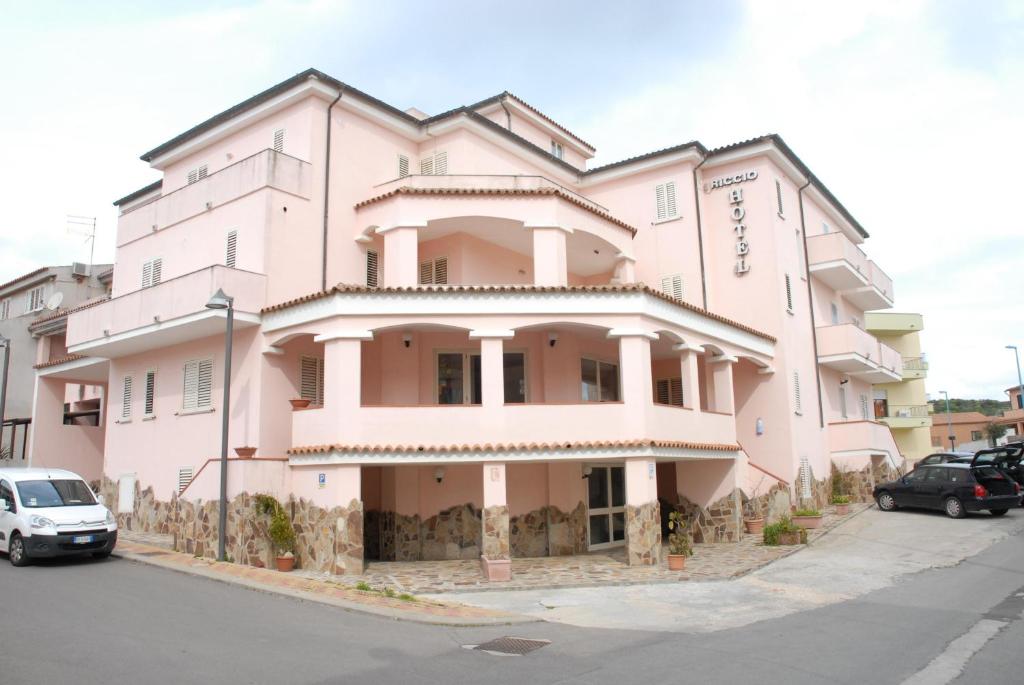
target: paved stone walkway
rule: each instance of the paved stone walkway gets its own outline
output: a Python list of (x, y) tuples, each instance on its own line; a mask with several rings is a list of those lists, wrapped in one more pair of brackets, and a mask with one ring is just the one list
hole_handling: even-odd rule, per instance
[[(512, 580), (507, 582), (489, 582), (483, 579), (478, 561), (467, 560), (410, 562), (370, 562), (363, 577), (364, 581), (375, 587), (389, 586), (400, 592), (423, 594), (581, 587), (654, 583), (673, 583), (684, 581), (724, 580), (741, 576), (797, 551), (804, 546), (764, 546), (760, 535), (745, 535), (739, 543), (694, 544), (694, 555), (687, 559), (685, 572), (669, 571), (666, 559), (658, 566), (627, 566), (623, 550), (563, 557), (517, 558), (512, 560)], [(844, 517), (837, 516), (832, 508), (826, 509), (821, 528), (807, 532), (810, 544), (847, 519), (869, 508), (870, 504), (853, 504), (848, 515)]]

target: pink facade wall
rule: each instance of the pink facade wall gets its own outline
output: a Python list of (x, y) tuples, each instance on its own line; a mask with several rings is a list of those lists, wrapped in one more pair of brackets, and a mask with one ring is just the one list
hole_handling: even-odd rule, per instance
[(100, 426), (64, 425), (63, 420), (66, 385), (65, 380), (38, 377), (36, 381), (36, 394), (30, 438), (32, 466), (67, 469), (78, 474), (88, 481), (98, 480), (102, 472), (103, 463), (105, 428)]

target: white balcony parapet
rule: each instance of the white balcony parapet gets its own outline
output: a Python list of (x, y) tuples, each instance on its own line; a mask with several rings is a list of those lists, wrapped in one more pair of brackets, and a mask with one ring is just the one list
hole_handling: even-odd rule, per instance
[(846, 298), (864, 311), (892, 307), (894, 298), (892, 279), (866, 256), (864, 252), (842, 233), (828, 233), (807, 238), (808, 268), (811, 274), (834, 289), (843, 293)]
[(899, 352), (889, 346), (879, 342), (873, 335), (853, 324), (841, 324), (816, 328), (819, 364), (850, 375), (859, 377), (873, 383), (895, 382), (901, 380), (903, 371), (903, 360)]
[(557, 190), (604, 213), (610, 213), (609, 209), (553, 180), (539, 175), (453, 174), (449, 175), (411, 175), (391, 180), (374, 187), (374, 195), (385, 194), (404, 187), (420, 189), (437, 189), (450, 190), (465, 189), (507, 191), (532, 191), (548, 189)]

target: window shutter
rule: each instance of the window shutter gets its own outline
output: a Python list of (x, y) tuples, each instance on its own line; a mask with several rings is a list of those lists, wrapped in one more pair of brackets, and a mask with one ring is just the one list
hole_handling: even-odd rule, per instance
[(377, 251), (373, 250), (368, 250), (366, 256), (366, 283), (367, 287), (378, 287), (378, 276), (379, 256)]
[(161, 282), (162, 262), (162, 258), (157, 258), (152, 261), (152, 285), (156, 285)]
[(198, 179), (198, 169), (193, 169), (188, 171), (187, 176), (187, 184), (191, 184), (195, 183)]
[(10, 299), (6, 299), (0, 302), (0, 320), (6, 320), (9, 318), (10, 306)]
[(212, 403), (212, 383), (213, 361), (208, 359), (199, 361), (198, 396), (198, 406), (203, 407), (209, 407)]
[(409, 162), (409, 158), (405, 155), (400, 154), (398, 157), (398, 178), (404, 178), (410, 175), (409, 169), (410, 167)]
[(318, 390), (319, 385), (320, 371), (322, 367), (318, 358), (310, 356), (302, 356), (300, 359), (300, 398), (315, 403), (322, 395)]
[(422, 285), (428, 285), (433, 283), (433, 275), (432, 262), (428, 260), (420, 263), (419, 268), (419, 283)]
[(785, 274), (786, 305), (789, 312), (793, 312), (793, 300), (792, 291), (791, 278), (789, 274)]
[(666, 193), (666, 188), (664, 184), (656, 185), (656, 220), (664, 220), (667, 216)]
[(434, 172), (434, 163), (433, 156), (429, 156), (421, 159), (420, 162), (420, 175), (432, 175)]
[(225, 263), (228, 268), (235, 268), (236, 264), (237, 234), (237, 230), (233, 230), (227, 233), (226, 258)]
[(448, 284), (447, 273), (447, 257), (438, 257), (434, 262), (434, 278), (433, 280), (434, 284)]
[(839, 389), (839, 401), (840, 413), (841, 417), (845, 419), (848, 418), (847, 398), (846, 387), (841, 385)]
[(152, 286), (152, 269), (153, 265), (152, 261), (147, 261), (143, 263), (142, 278), (142, 287), (145, 288)]
[(200, 180), (206, 178), (208, 174), (208, 168), (206, 164), (202, 164), (197, 170), (197, 179)]
[(147, 371), (145, 378), (144, 414), (144, 415), (149, 416), (153, 415), (154, 411), (155, 385), (155, 372), (151, 371)]
[(670, 218), (677, 216), (676, 191), (675, 182), (669, 182), (665, 184), (665, 193), (667, 217)]
[(793, 374), (794, 398), (794, 409), (796, 414), (802, 414), (802, 406), (799, 371), (794, 371)]
[(274, 131), (273, 138), (273, 147), (274, 151), (279, 152), (283, 152), (285, 131), (284, 129), (279, 129)]
[(676, 274), (662, 277), (662, 293), (679, 300), (683, 300), (683, 283), (681, 275)]
[(656, 392), (655, 399), (656, 403), (665, 405), (670, 404), (670, 386), (669, 379), (658, 379), (656, 382)]
[(324, 406), (324, 387), (325, 365), (325, 360), (322, 358), (318, 358), (317, 361), (318, 365), (317, 370), (317, 391), (315, 403), (321, 406)]
[(441, 152), (437, 152), (434, 156), (434, 173), (437, 175), (443, 175), (447, 174), (447, 154), (446, 150)]
[(862, 419), (867, 421), (869, 418), (869, 407), (868, 398), (866, 394), (860, 394), (861, 411)]
[(780, 216), (784, 214), (783, 206), (782, 193), (781, 182), (777, 180), (775, 182), (777, 195), (777, 199), (778, 213)]
[(670, 394), (670, 403), (675, 406), (684, 406), (684, 402), (682, 381), (682, 377), (675, 377), (670, 379), (669, 378)]
[(801, 497), (804, 499), (808, 499), (812, 496), (811, 483), (811, 471), (808, 458), (806, 457), (800, 457), (799, 475), (801, 490)]
[(184, 368), (183, 401), (182, 405), (184, 410), (190, 410), (198, 407), (198, 361), (193, 360), (185, 363)]
[(121, 417), (126, 419), (131, 417), (132, 381), (132, 376), (125, 376), (123, 380), (122, 412)]
[(184, 467), (178, 469), (178, 494), (180, 495), (190, 483), (194, 475), (194, 469), (191, 467)]

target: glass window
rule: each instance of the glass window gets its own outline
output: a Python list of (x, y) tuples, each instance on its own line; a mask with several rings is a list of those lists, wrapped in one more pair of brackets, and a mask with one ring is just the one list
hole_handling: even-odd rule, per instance
[(592, 509), (599, 509), (608, 507), (609, 498), (607, 469), (602, 467), (593, 467), (588, 482), (588, 506)]
[(525, 354), (520, 352), (504, 353), (503, 361), (504, 377), (504, 403), (526, 403)]
[(625, 512), (612, 513), (612, 541), (621, 541), (625, 539)]
[(598, 402), (619, 401), (619, 387), (618, 368), (615, 364), (583, 358), (581, 362), (581, 397), (583, 401), (592, 402)]
[(600, 401), (618, 401), (619, 397), (618, 386), (618, 372), (617, 365), (609, 364), (603, 362), (599, 364)]
[(16, 513), (17, 507), (15, 502), (12, 487), (5, 481), (0, 481), (0, 499), (5, 500), (11, 513)]
[(438, 404), (463, 404), (463, 386), (464, 382), (463, 355), (459, 353), (438, 353), (437, 361)]
[(950, 469), (938, 468), (930, 468), (926, 470), (926, 480), (930, 482), (941, 481), (946, 481), (946, 472)]
[(611, 491), (612, 507), (618, 507), (625, 506), (625, 469), (616, 467), (611, 469)]
[(922, 468), (918, 468), (906, 475), (906, 479), (910, 482), (914, 482), (923, 481), (925, 474), (926, 469)]
[(972, 430), (971, 433), (971, 440), (974, 441), (978, 441), (982, 439), (983, 435), (982, 436), (982, 431), (978, 431)]
[(80, 480), (40, 480), (36, 481), (21, 481), (18, 486), (21, 505), (30, 508), (73, 506), (88, 506), (96, 503), (94, 497), (86, 484)]
[(606, 515), (596, 515), (590, 517), (590, 545), (598, 545), (610, 542), (609, 517)]
[(952, 483), (962, 483), (966, 482), (967, 478), (966, 479), (967, 474), (966, 470), (956, 469), (949, 469), (948, 477), (948, 481)]
[(583, 401), (599, 401), (598, 390), (598, 381), (597, 362), (593, 360), (585, 358), (581, 360), (581, 395)]

